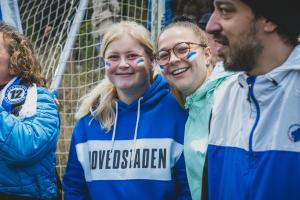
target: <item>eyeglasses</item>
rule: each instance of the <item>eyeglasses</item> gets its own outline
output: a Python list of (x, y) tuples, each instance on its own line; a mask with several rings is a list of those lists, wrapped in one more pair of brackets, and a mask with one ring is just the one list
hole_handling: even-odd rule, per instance
[(172, 48), (167, 50), (162, 50), (158, 51), (155, 55), (155, 59), (159, 65), (166, 65), (169, 63), (171, 55), (171, 50), (172, 50), (175, 56), (180, 59), (186, 59), (187, 55), (189, 54), (192, 48), (192, 46), (200, 46), (204, 48), (208, 46), (201, 44), (190, 42), (182, 42), (177, 44)]

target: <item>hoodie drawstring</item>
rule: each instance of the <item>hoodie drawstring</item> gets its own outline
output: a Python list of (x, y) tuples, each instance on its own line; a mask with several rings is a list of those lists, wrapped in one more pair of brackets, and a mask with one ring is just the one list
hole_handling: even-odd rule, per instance
[(88, 126), (90, 126), (93, 120), (94, 120), (95, 114), (97, 110), (93, 110), (91, 106), (89, 109), (89, 110), (92, 116), (91, 120), (89, 121)]
[(137, 116), (136, 123), (134, 137), (133, 145), (132, 150), (131, 162), (132, 160), (133, 162), (134, 156), (135, 158), (136, 146), (137, 138), (138, 128), (140, 116), (140, 109), (141, 101), (143, 98), (142, 96), (140, 99), (139, 97), (138, 104)]
[[(133, 162), (135, 156), (136, 148), (137, 139), (138, 131), (140, 116), (141, 106), (141, 102), (143, 98), (142, 96), (138, 101), (138, 106), (136, 122), (133, 143), (132, 147), (131, 162)], [(112, 151), (114, 147), (116, 131), (118, 116), (118, 104), (116, 101), (115, 106), (116, 114), (115, 118), (113, 131), (112, 136), (112, 143), (110, 151)]]
[(116, 100), (115, 104), (115, 108), (116, 112), (114, 124), (112, 138), (112, 143), (110, 151), (112, 151), (114, 146), (115, 140), (116, 129), (118, 117), (118, 103)]

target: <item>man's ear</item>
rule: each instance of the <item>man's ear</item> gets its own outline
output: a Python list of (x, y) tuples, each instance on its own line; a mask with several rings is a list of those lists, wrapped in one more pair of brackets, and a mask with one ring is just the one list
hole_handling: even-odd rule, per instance
[(206, 66), (209, 66), (211, 64), (212, 56), (212, 51), (210, 47), (207, 47), (204, 49), (205, 61)]
[(276, 30), (278, 26), (274, 23), (271, 21), (267, 19), (264, 19), (263, 25), (264, 27), (264, 31), (268, 33), (270, 33), (276, 31)]

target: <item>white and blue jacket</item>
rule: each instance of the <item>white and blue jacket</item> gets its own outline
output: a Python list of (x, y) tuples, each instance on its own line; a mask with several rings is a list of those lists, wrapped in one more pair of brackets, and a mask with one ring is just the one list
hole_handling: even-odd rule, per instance
[(7, 84), (0, 92), (0, 192), (9, 195), (32, 197), (40, 199), (52, 198), (57, 196), (55, 168), (56, 164), (56, 158), (55, 154), (60, 125), (58, 111), (53, 99), (49, 92), (44, 88), (33, 86), (28, 88), (20, 83), (20, 79), (16, 77)]
[(208, 174), (209, 196), (209, 200), (263, 200), (267, 199), (278, 200), (286, 199), (293, 200), (300, 200), (300, 192), (299, 188), (300, 184), (300, 46), (298, 45), (292, 52), (288, 58), (284, 63), (267, 74), (254, 77), (250, 77), (243, 73), (234, 76), (225, 81), (222, 87), (215, 91), (214, 103), (212, 113), (210, 138), (208, 148)]
[(166, 82), (159, 74), (151, 87), (147, 89), (143, 96), (136, 101), (129, 105), (122, 102), (118, 101), (116, 111), (115, 131), (107, 132), (101, 128), (99, 121), (93, 118), (91, 114), (80, 119), (76, 125), (72, 138), (66, 172), (63, 181), (65, 200), (81, 200), (85, 199), (118, 200), (122, 199), (135, 200), (162, 200), (191, 199), (186, 174), (183, 152), (183, 146), (184, 128), (187, 117), (187, 113), (182, 109), (170, 93)]

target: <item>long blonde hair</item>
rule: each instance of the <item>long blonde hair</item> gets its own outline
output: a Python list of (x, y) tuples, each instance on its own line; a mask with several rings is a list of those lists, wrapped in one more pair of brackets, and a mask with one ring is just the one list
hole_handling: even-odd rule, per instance
[[(109, 80), (106, 75), (95, 88), (82, 99), (81, 104), (75, 116), (77, 119), (82, 117), (91, 112), (94, 118), (99, 119), (101, 125), (106, 131), (110, 131), (114, 124), (115, 116), (115, 104), (117, 100), (117, 94), (115, 86)], [(106, 49), (111, 42), (117, 39), (124, 37), (124, 35), (127, 35), (139, 42), (139, 43), (144, 49), (146, 53), (152, 61), (153, 59), (154, 49), (150, 39), (150, 33), (144, 26), (131, 21), (123, 21), (112, 25), (113, 26), (109, 27), (103, 38), (100, 51), (100, 56), (104, 57)], [(155, 73), (151, 74), (152, 82)], [(90, 110), (94, 107), (94, 111)]]

